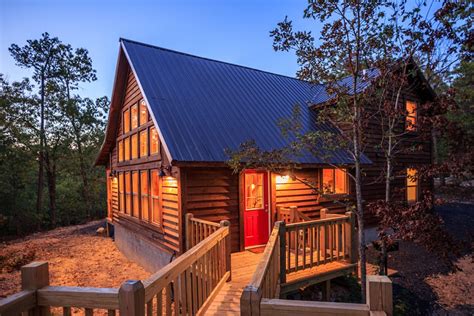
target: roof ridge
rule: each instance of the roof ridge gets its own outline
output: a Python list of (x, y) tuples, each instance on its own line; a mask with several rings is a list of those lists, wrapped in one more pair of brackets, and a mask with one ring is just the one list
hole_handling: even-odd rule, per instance
[(282, 77), (295, 80), (309, 85), (314, 87), (315, 86), (325, 85), (323, 84), (311, 84), (310, 82), (293, 77), (286, 75), (276, 73), (251, 67), (238, 64), (205, 57), (200, 56), (188, 53), (162, 47), (146, 43), (141, 42), (120, 37), (119, 40), (121, 42), (128, 42), (152, 48), (179, 54), (187, 56), (206, 60), (210, 61), (229, 65), (256, 71), (261, 72), (268, 74)]

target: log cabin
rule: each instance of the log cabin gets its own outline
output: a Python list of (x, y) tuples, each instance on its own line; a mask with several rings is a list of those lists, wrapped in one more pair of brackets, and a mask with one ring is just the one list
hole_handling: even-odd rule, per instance
[[(317, 123), (314, 106), (328, 101), (328, 97), (321, 89), (301, 80), (268, 72), (179, 52), (121, 38), (105, 139), (95, 164), (105, 166), (107, 175), (108, 225), (113, 225), (116, 244), (125, 255), (152, 271), (159, 269), (186, 250), (184, 229), (186, 213), (211, 222), (229, 220), (233, 253), (265, 244), (278, 215), (278, 207), (294, 207), (306, 218), (319, 218), (322, 208), (331, 213), (345, 213), (345, 207), (337, 201), (351, 195), (353, 189), (346, 172), (351, 172), (352, 158), (348, 152), (339, 149), (330, 159), (329, 164), (341, 166), (337, 170), (329, 166), (328, 161), (309, 155), (298, 157), (299, 168), (294, 171), (296, 176), (320, 185), (328, 194), (321, 198), (310, 188), (291, 177), (262, 170), (247, 170), (235, 175), (227, 164), (226, 148), (235, 149), (243, 142), (252, 139), (263, 149), (274, 149), (285, 145), (277, 123), (280, 118), (289, 117), (295, 104), (301, 105), (301, 115), (303, 127), (314, 130), (335, 128), (329, 124)], [(384, 183), (371, 183), (384, 168), (384, 160), (375, 145), (381, 137), (374, 121), (372, 141), (374, 145), (366, 150), (362, 160), (367, 169), (364, 184), (364, 198), (367, 202), (384, 196)], [(431, 144), (423, 140), (421, 150), (415, 155), (406, 154), (397, 163), (395, 172), (409, 174), (417, 172), (415, 166), (431, 163)], [(407, 120), (415, 121), (421, 104), (433, 96), (429, 89), (419, 89), (405, 93), (402, 101), (408, 110)], [(395, 186), (403, 192), (402, 198), (408, 201), (416, 201), (425, 187), (429, 187), (431, 183), (419, 183), (402, 176), (396, 179)]]

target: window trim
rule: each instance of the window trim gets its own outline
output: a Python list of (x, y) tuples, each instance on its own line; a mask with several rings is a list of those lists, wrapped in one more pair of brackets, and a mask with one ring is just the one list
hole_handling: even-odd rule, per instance
[[(324, 168), (320, 168), (320, 173), (319, 178), (320, 182), (319, 187), (323, 195), (330, 196), (343, 196), (350, 195), (350, 192), (349, 177), (347, 168), (326, 168), (322, 167)], [(335, 171), (338, 170), (343, 170), (345, 174), (345, 193), (324, 193), (323, 173), (325, 168), (326, 169), (333, 170), (333, 177), (334, 183), (336, 183), (335, 176)]]

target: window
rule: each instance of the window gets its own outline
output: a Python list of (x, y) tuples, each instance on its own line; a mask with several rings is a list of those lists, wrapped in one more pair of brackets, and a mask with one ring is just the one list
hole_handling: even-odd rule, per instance
[(149, 186), (148, 171), (146, 170), (140, 172), (140, 187), (141, 209), (141, 218), (148, 221), (149, 217), (148, 211), (149, 197)]
[(159, 180), (160, 182), (158, 171), (156, 170), (152, 170), (151, 173), (151, 201), (152, 217), (152, 221), (157, 224), (160, 224), (159, 201)]
[(139, 143), (140, 141), (140, 157), (144, 157), (148, 156), (148, 133), (146, 129), (140, 132), (140, 134)]
[(130, 131), (130, 110), (128, 109), (124, 111), (123, 116), (123, 133), (126, 133)]
[(131, 107), (131, 128), (132, 130), (138, 127), (138, 105), (136, 104)]
[(130, 160), (130, 137), (128, 137), (124, 139), (124, 160)]
[(121, 212), (125, 212), (125, 204), (124, 187), (124, 177), (123, 173), (119, 173), (119, 211)]
[(131, 159), (135, 159), (138, 158), (138, 134), (133, 134), (131, 137)]
[(155, 128), (151, 126), (150, 131), (150, 155), (158, 154), (159, 152), (159, 145), (158, 134)]
[(139, 216), (139, 197), (138, 193), (139, 181), (139, 176), (138, 171), (134, 171), (133, 173), (132, 171), (132, 184), (133, 206), (133, 210), (132, 214), (133, 216), (138, 218)]
[(409, 131), (416, 131), (417, 129), (416, 125), (417, 121), (417, 105), (415, 102), (411, 101), (406, 101), (406, 110), (407, 114), (406, 119), (406, 130)]
[(144, 100), (141, 100), (140, 103), (140, 125), (144, 125), (148, 120), (148, 112), (146, 104)]
[(417, 171), (416, 169), (408, 168), (407, 171), (406, 186), (406, 190), (407, 202), (412, 203), (417, 201), (418, 199), (418, 184)]
[(118, 160), (119, 162), (123, 161), (123, 153), (124, 155), (123, 148), (123, 140), (122, 140), (118, 142)]
[(345, 169), (323, 169), (322, 176), (322, 187), (323, 193), (328, 194), (348, 194), (347, 174)]
[(250, 173), (245, 175), (245, 196), (246, 210), (259, 209), (263, 208), (264, 194), (264, 173)]
[(131, 176), (130, 172), (126, 172), (125, 175), (125, 190), (126, 204), (125, 213), (130, 214), (131, 212), (132, 207), (131, 190)]

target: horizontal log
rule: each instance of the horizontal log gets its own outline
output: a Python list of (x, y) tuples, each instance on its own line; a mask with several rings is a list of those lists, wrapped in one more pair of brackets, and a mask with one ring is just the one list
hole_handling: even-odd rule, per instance
[(81, 287), (55, 286), (47, 286), (37, 291), (38, 301), (38, 306), (74, 307), (108, 309), (119, 309), (118, 294), (118, 289), (114, 288), (103, 288)]

